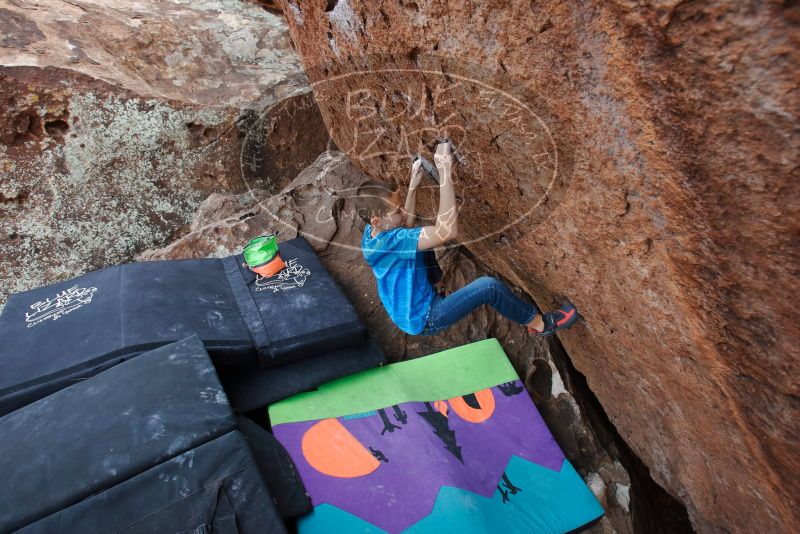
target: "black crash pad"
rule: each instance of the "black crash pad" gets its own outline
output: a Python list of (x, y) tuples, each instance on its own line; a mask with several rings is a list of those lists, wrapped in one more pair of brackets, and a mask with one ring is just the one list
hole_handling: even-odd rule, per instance
[[(24, 527), (64, 512), (64, 524), (98, 525), (97, 532), (130, 526), (140, 519), (148, 527), (134, 531), (170, 531), (178, 517), (186, 517), (182, 530), (195, 529), (202, 510), (206, 521), (229, 521), (224, 518), (234, 515), (241, 527), (250, 515), (269, 525), (281, 523), (259, 472), (241, 473), (241, 483), (253, 491), (245, 494), (235, 492), (237, 469), (256, 463), (237, 429), (235, 417), (202, 342), (196, 336), (143, 354), (31, 404), (0, 419), (0, 477), (6, 489), (0, 493), (0, 533)], [(164, 523), (146, 517), (148, 513), (173, 504), (180, 513), (162, 515)], [(58, 531), (61, 519), (48, 519), (50, 527), (40, 531)], [(116, 504), (111, 510), (88, 502), (102, 503), (105, 498)], [(191, 499), (180, 499), (201, 490), (209, 494)], [(252, 493), (258, 505), (245, 503)]]
[(274, 367), (329, 351), (362, 344), (365, 330), (351, 304), (303, 237), (280, 243), (280, 252), (288, 267), (272, 278), (260, 278), (246, 268), (240, 255), (221, 259), (176, 260), (127, 264), (100, 270), (60, 283), (10, 296), (0, 318), (0, 416), (138, 354), (196, 333), (202, 339), (217, 366)]
[(282, 518), (295, 518), (311, 512), (312, 504), (298, 473), (296, 466), (283, 445), (268, 431), (246, 417), (238, 416), (237, 421), (238, 427), (249, 445), (256, 463), (277, 509)]
[(360, 346), (340, 349), (278, 367), (263, 369), (220, 369), (219, 376), (231, 404), (238, 413), (246, 413), (261, 408), (297, 393), (309, 390), (335, 379), (386, 363), (386, 357), (374, 338), (368, 336), (364, 344)]
[(222, 259), (228, 278), (237, 281), (231, 287), (251, 336), (259, 350), (259, 364), (268, 367), (317, 355), (322, 352), (361, 344), (366, 332), (353, 306), (327, 271), (305, 238), (297, 238), (279, 244), (280, 254), (286, 265), (277, 275), (267, 278), (257, 276), (247, 268), (242, 254)]
[(239, 432), (230, 432), (153, 467), (119, 484), (20, 529), (20, 533), (63, 534), (150, 533), (282, 533), (286, 531), (284, 524), (277, 516), (269, 495), (265, 491), (260, 471), (254, 463), (250, 450)]

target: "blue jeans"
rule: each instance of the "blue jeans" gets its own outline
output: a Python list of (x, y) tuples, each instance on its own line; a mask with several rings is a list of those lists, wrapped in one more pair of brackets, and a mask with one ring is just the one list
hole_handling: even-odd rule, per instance
[(434, 299), (429, 310), (425, 327), (419, 335), (434, 335), (447, 328), (484, 304), (488, 304), (505, 317), (520, 324), (527, 324), (540, 312), (534, 305), (526, 303), (517, 297), (501, 282), (495, 278), (486, 276), (479, 278), (448, 296), (437, 295)]

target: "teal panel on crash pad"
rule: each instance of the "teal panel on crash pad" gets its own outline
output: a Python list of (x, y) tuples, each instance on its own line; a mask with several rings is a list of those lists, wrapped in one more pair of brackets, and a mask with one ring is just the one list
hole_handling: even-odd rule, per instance
[(387, 532), (335, 506), (327, 504), (321, 504), (313, 509), (311, 513), (299, 518), (297, 523), (298, 529), (298, 534), (307, 532), (361, 534), (384, 534)]
[(315, 391), (299, 394), (269, 406), (269, 414), (272, 425), (337, 417), (380, 409), (405, 402), (441, 400), (461, 396), (490, 387), (519, 379), (497, 339), (487, 339), (433, 354), (429, 356), (368, 370), (324, 384)]
[(487, 532), (553, 534), (571, 532), (603, 516), (604, 510), (581, 478), (568, 461), (564, 460), (561, 471), (557, 472), (527, 461), (512, 455), (505, 473), (511, 482), (522, 490), (515, 494), (507, 494), (508, 501), (504, 503), (500, 489), (496, 490), (491, 499), (455, 487), (442, 487), (431, 514), (403, 532), (410, 534), (455, 532), (464, 533), (483, 533)]
[[(409, 534), (441, 534), (451, 532), (462, 534), (479, 534), (491, 532), (513, 533), (558, 534), (578, 529), (602, 517), (604, 511), (592, 493), (568, 461), (564, 460), (561, 471), (556, 472), (512, 455), (505, 473), (514, 486), (520, 489), (516, 494), (508, 494), (506, 503), (499, 489), (489, 498), (464, 490), (448, 486), (442, 487), (430, 514), (402, 532)], [(312, 534), (334, 532), (377, 534), (385, 531), (347, 512), (329, 504), (320, 504), (312, 513), (298, 520), (298, 534)]]

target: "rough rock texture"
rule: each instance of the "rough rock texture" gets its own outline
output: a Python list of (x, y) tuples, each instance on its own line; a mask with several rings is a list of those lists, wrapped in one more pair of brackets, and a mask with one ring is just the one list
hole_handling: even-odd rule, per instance
[(272, 100), (307, 92), (307, 81), (294, 52), (283, 20), (254, 5), (232, 0), (151, 0), (132, 2), (123, 1), (81, 0), (74, 1), (54, 0), (41, 4), (32, 0), (3, 0), (0, 4), (0, 36), (0, 66), (64, 67), (130, 90), (140, 96), (207, 105), (247, 106), (262, 98)]
[(406, 182), (411, 153), (430, 150), (435, 137), (447, 135), (458, 144), (457, 190), (462, 199), (462, 238), (471, 252), (547, 307), (568, 295), (581, 310), (586, 321), (562, 336), (564, 346), (618, 429), (663, 487), (687, 505), (694, 526), (700, 531), (789, 532), (800, 523), (800, 387), (800, 326), (796, 319), (800, 193), (800, 96), (798, 84), (800, 6), (795, 2), (590, 1), (577, 4), (547, 1), (455, 3), (439, 0), (394, 2), (281, 0), (287, 20), (333, 140), (368, 175)]
[(200, 202), (214, 191), (244, 191), (250, 187), (279, 189), (326, 148), (328, 137), (283, 20), (258, 6), (232, 1), (185, 2), (166, 0), (135, 2), (56, 1), (45, 4), (24, 0), (0, 1), (0, 306), (8, 294), (128, 259), (136, 252), (165, 242), (187, 223)]
[[(635, 521), (629, 503), (621, 496), (633, 491), (633, 501), (637, 496), (636, 489), (620, 459), (624, 460), (613, 439), (606, 436), (600, 437), (576, 398), (575, 386), (557, 350), (553, 352), (545, 341), (528, 336), (522, 328), (485, 307), (440, 335), (432, 337), (407, 336), (394, 326), (378, 299), (374, 278), (358, 247), (363, 228), (348, 200), (350, 193), (368, 178), (340, 152), (326, 152), (274, 197), (261, 190), (243, 194), (213, 195), (200, 206), (189, 233), (166, 247), (141, 253), (137, 259), (146, 260), (226, 256), (239, 251), (246, 241), (268, 230), (278, 230), (280, 241), (303, 235), (308, 239), (336, 280), (343, 288), (389, 357), (395, 361), (424, 355), (489, 337), (499, 338), (537, 405), (569, 459), (583, 475), (607, 510), (606, 516), (592, 531), (599, 533), (632, 533)], [(438, 258), (444, 270), (445, 291), (453, 290), (489, 272), (460, 249), (451, 249)]]

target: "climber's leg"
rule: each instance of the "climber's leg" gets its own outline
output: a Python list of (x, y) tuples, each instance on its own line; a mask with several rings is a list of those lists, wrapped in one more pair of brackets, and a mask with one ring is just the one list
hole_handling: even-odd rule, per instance
[(511, 320), (521, 324), (529, 324), (540, 314), (534, 305), (525, 302), (517, 297), (500, 281), (492, 277), (482, 277), (446, 297), (436, 297), (430, 310), (426, 327), (421, 334), (426, 335), (434, 334), (448, 327), (462, 319), (472, 311), (485, 304), (490, 305), (502, 315)]

